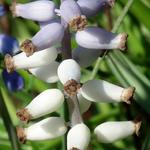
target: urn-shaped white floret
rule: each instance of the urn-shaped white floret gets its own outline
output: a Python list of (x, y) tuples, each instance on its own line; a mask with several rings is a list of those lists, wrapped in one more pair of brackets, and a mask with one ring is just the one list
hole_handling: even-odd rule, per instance
[(79, 46), (78, 48), (77, 46), (77, 48), (73, 50), (72, 55), (73, 59), (75, 59), (81, 67), (87, 67), (93, 64), (100, 55), (102, 52), (101, 50), (93, 50), (84, 48)]
[(83, 113), (87, 111), (90, 107), (91, 106), (91, 102), (83, 97), (81, 93), (80, 94), (80, 89), (77, 95), (78, 100), (79, 102), (80, 112)]
[(64, 101), (64, 96), (62, 92), (60, 90), (56, 89), (48, 89), (41, 93), (36, 97), (24, 108), (17, 112), (17, 116), (21, 119), (20, 120), (27, 122), (32, 119), (34, 119), (45, 115), (55, 111), (58, 110), (63, 103)]
[(70, 27), (76, 30), (82, 30), (86, 25), (87, 24), (86, 17), (81, 14), (81, 11), (79, 6), (75, 0), (65, 0), (65, 2), (64, 0), (60, 6), (60, 14), (65, 21), (70, 25)]
[(126, 47), (127, 34), (123, 33), (118, 34), (118, 35), (116, 34), (105, 30), (97, 27), (88, 27), (83, 30), (76, 33), (76, 40), (79, 45), (85, 48), (92, 49), (119, 49), (124, 50)]
[(101, 124), (95, 128), (94, 132), (96, 135), (98, 140), (103, 143), (111, 143), (116, 141), (117, 140), (122, 139), (129, 136), (130, 135), (134, 134), (136, 131), (136, 124), (132, 121), (120, 121), (120, 122), (118, 121), (114, 122), (116, 121), (112, 121), (110, 122), (106, 122)]
[(13, 6), (12, 7), (12, 11), (14, 16), (21, 17), (28, 19), (30, 19), (36, 21), (47, 21), (53, 19), (55, 16), (55, 3), (51, 1), (45, 0), (39, 0), (37, 1), (24, 4), (17, 4)]
[(29, 57), (28, 58), (24, 52), (18, 54), (12, 57), (11, 56), (7, 54), (5, 57), (5, 63), (6, 67), (9, 72), (12, 70), (17, 69), (27, 69), (31, 68), (38, 67), (45, 65), (47, 65), (54, 61), (56, 58), (58, 54), (57, 49), (55, 47), (51, 47), (51, 48), (43, 50), (44, 51), (40, 51), (33, 54), (33, 55)]
[(59, 65), (59, 63), (55, 61), (51, 62), (50, 64), (43, 66), (30, 69), (29, 70), (30, 74), (31, 73), (38, 78), (48, 83), (54, 83), (58, 81), (59, 79), (57, 73), (57, 69)]
[(67, 150), (72, 150), (74, 148), (81, 150), (87, 150), (88, 144), (89, 146), (90, 138), (90, 131), (89, 129), (85, 124), (81, 123), (82, 124), (78, 124), (72, 127), (73, 128), (69, 130), (67, 137)]
[(61, 82), (64, 84), (68, 81), (72, 79), (78, 82), (80, 81), (80, 77), (81, 75), (80, 71), (80, 67), (76, 61), (72, 59), (69, 59), (62, 61), (58, 68), (57, 72), (58, 74), (58, 76)]
[(62, 118), (58, 117), (50, 117), (48, 118), (47, 118), (37, 123), (36, 123), (25, 129), (26, 140), (44, 140), (56, 138), (65, 134), (67, 130), (67, 128), (65, 124), (65, 122)]
[(79, 5), (82, 13), (88, 17), (95, 15), (102, 9), (106, 6), (113, 6), (115, 2), (115, 0), (78, 0), (77, 2)]
[(60, 42), (61, 42), (64, 35), (64, 29), (63, 25), (60, 25), (62, 24), (55, 22), (53, 22), (49, 24), (40, 29), (40, 31), (35, 34), (31, 40), (28, 39), (23, 42), (22, 41), (21, 47), (20, 45), (21, 50), (25, 52), (27, 56), (31, 56), (34, 52), (42, 50), (58, 44), (60, 44)]
[(134, 90), (133, 86), (126, 89), (119, 86), (113, 84), (106, 81), (100, 80), (90, 80), (83, 84), (83, 85), (81, 89), (81, 93), (83, 97), (90, 101), (97, 102), (104, 102), (108, 103), (113, 102), (119, 102), (123, 101), (130, 104), (131, 101), (133, 96)]

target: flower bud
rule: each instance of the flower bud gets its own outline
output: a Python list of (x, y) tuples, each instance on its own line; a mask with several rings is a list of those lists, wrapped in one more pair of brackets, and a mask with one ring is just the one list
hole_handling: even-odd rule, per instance
[(43, 140), (52, 139), (56, 138), (65, 134), (67, 130), (67, 128), (65, 124), (65, 122), (62, 118), (58, 117), (51, 117), (47, 118), (39, 122), (32, 125), (27, 128), (17, 128), (17, 133), (18, 139), (19, 139), (21, 143), (25, 143), (27, 139), (28, 140), (35, 141)]
[(83, 85), (81, 89), (81, 93), (83, 97), (90, 101), (97, 102), (103, 102), (107, 103), (114, 102), (120, 102), (122, 101), (128, 103), (126, 104), (131, 104), (131, 103), (135, 89), (134, 87), (124, 88), (121, 87), (110, 83), (102, 80), (90, 80), (83, 84)]
[(73, 50), (72, 54), (72, 58), (77, 61), (80, 66), (83, 67), (87, 67), (93, 64), (100, 55), (102, 52), (103, 51), (97, 50), (93, 50), (84, 48), (79, 46), (78, 48), (77, 46), (77, 48)]
[(55, 61), (51, 62), (50, 64), (43, 66), (30, 69), (29, 68), (29, 72), (38, 78), (48, 83), (54, 83), (58, 81), (59, 80), (58, 77), (57, 73), (57, 69), (59, 65), (59, 63)]
[(98, 140), (102, 143), (111, 143), (116, 141), (127, 137), (135, 133), (138, 134), (141, 124), (141, 121), (115, 121), (117, 122), (113, 121), (109, 121), (111, 122), (106, 122), (101, 124), (95, 128), (94, 132), (97, 137)]
[(115, 0), (78, 0), (77, 2), (80, 7), (82, 14), (83, 14), (88, 17), (96, 15), (98, 12), (99, 11), (105, 7), (106, 6), (111, 6), (112, 8), (113, 4), (114, 6)]
[(64, 101), (64, 97), (62, 92), (60, 90), (56, 89), (48, 89), (50, 90), (45, 90), (45, 91), (41, 93), (30, 102), (26, 107), (22, 109), (17, 112), (17, 116), (19, 117), (21, 121), (27, 122), (32, 119), (38, 118), (45, 115), (55, 111), (62, 105)]
[(125, 33), (116, 34), (105, 30), (97, 27), (88, 27), (83, 30), (76, 33), (76, 37), (75, 37), (78, 44), (83, 47), (89, 49), (116, 49), (125, 50), (126, 48), (127, 34)]
[(0, 34), (0, 53), (4, 54), (9, 53), (9, 54), (13, 54), (19, 51), (19, 44), (17, 40), (15, 40), (17, 39), (9, 35), (4, 34)]
[(5, 55), (5, 65), (7, 69), (8, 72), (11, 72), (16, 69), (27, 69), (31, 68), (38, 67), (45, 65), (47, 65), (54, 61), (55, 60), (57, 56), (57, 52), (56, 48), (52, 47), (51, 48), (43, 50), (44, 51), (41, 51), (34, 53), (35, 54), (29, 57), (28, 58), (24, 52), (23, 52), (16, 55), (12, 57), (8, 54)]
[(80, 84), (79, 83), (81, 74), (80, 69), (80, 67), (76, 61), (72, 59), (67, 59), (63, 61), (62, 61), (58, 68), (57, 73), (60, 80), (64, 86), (64, 90), (68, 96), (72, 96), (76, 95), (79, 88), (80, 88)]
[(81, 14), (81, 11), (79, 6), (76, 1), (72, 0), (65, 0), (60, 6), (60, 14), (64, 20), (68, 23), (70, 27), (74, 29), (75, 31), (79, 30), (83, 30), (87, 24), (87, 21), (85, 16)]
[(91, 102), (84, 98), (80, 92), (80, 91), (79, 89), (77, 96), (79, 104), (80, 110), (80, 111), (82, 114), (86, 112), (90, 107), (91, 106)]
[(51, 1), (46, 0), (42, 1), (44, 0), (39, 0), (37, 1), (24, 4), (20, 4), (18, 3), (16, 4), (14, 3), (11, 8), (13, 15), (13, 16), (17, 17), (21, 17), (23, 18), (32, 20), (37, 21), (48, 21), (54, 18), (55, 16), (55, 3)]
[(67, 137), (67, 150), (75, 150), (73, 149), (85, 150), (87, 149), (90, 141), (90, 131), (89, 129), (85, 124), (81, 123), (82, 124), (78, 124), (72, 127), (73, 128), (69, 130)]
[(60, 23), (54, 22), (50, 24), (49, 24), (42, 28), (40, 30), (31, 40), (28, 40), (28, 39), (23, 42), (20, 47), (22, 51), (24, 51), (25, 52), (27, 56), (31, 56), (35, 51), (38, 51), (48, 48), (61, 42), (62, 39), (64, 34), (64, 28)]

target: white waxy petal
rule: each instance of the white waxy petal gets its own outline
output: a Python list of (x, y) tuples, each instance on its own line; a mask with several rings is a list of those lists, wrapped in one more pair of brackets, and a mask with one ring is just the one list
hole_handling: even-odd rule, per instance
[(20, 142), (25, 143), (26, 140), (36, 141), (43, 140), (53, 139), (61, 136), (65, 134), (67, 130), (67, 128), (65, 122), (62, 118), (58, 117), (51, 117), (47, 118), (39, 122), (32, 125), (27, 128), (23, 129), (24, 128), (18, 128), (17, 131), (18, 139), (19, 137)]
[(79, 103), (80, 111), (82, 114), (87, 111), (90, 107), (91, 106), (91, 102), (83, 97), (81, 93), (79, 91), (77, 95), (77, 96)]
[(77, 48), (73, 50), (72, 55), (73, 59), (76, 60), (81, 67), (87, 67), (93, 64), (100, 55), (102, 52), (101, 50), (94, 50), (88, 49), (81, 47), (77, 47)]
[(88, 27), (83, 30), (76, 33), (76, 42), (82, 47), (89, 49), (118, 49), (125, 50), (126, 48), (126, 46), (127, 34), (124, 33), (116, 34), (105, 30), (97, 27)]
[(12, 7), (12, 11), (14, 16), (20, 17), (33, 20), (36, 21), (48, 21), (54, 18), (55, 16), (55, 3), (51, 1), (45, 0), (39, 0), (37, 1), (24, 4), (17, 4), (13, 6)]
[(65, 21), (70, 25), (70, 27), (76, 30), (80, 30), (84, 29), (85, 25), (86, 27), (87, 22), (86, 17), (81, 14), (81, 11), (79, 6), (75, 0), (65, 0), (60, 6), (60, 14)]
[(35, 34), (31, 40), (28, 40), (28, 39), (23, 42), (20, 47), (21, 47), (21, 50), (25, 52), (27, 56), (31, 56), (35, 51), (39, 51), (50, 47), (56, 45), (61, 43), (59, 42), (61, 42), (64, 35), (64, 28), (61, 24), (56, 22), (53, 22), (49, 24), (40, 29), (40, 31)]
[(63, 84), (64, 84), (68, 81), (72, 79), (78, 82), (80, 81), (81, 72), (80, 71), (80, 67), (76, 61), (72, 59), (67, 59), (62, 62), (61, 63), (59, 66), (57, 71), (58, 75), (59, 78), (62, 83)]
[(5, 57), (5, 64), (8, 71), (9, 72), (13, 71), (15, 69), (27, 69), (31, 68), (38, 67), (45, 65), (47, 65), (54, 61), (57, 57), (58, 53), (56, 48), (55, 47), (51, 47), (51, 48), (43, 50), (44, 51), (35, 52), (32, 56), (28, 57), (26, 55), (24, 52), (18, 54), (12, 57), (11, 56), (7, 54)]
[(21, 119), (20, 120), (27, 122), (32, 119), (38, 118), (45, 115), (53, 112), (59, 109), (62, 104), (63, 104), (64, 100), (64, 96), (62, 92), (60, 90), (56, 89), (48, 89), (41, 93), (36, 97), (24, 108), (17, 112), (17, 116)]
[[(103, 143), (111, 143), (124, 138), (129, 136), (135, 133), (137, 129), (135, 128), (137, 128), (137, 124), (132, 121), (109, 121), (111, 122), (106, 122), (101, 124), (95, 128), (94, 132), (96, 135), (98, 140)], [(139, 131), (139, 126), (141, 123), (142, 122), (138, 122), (138, 129)]]
[(89, 17), (95, 15), (106, 6), (111, 6), (112, 8), (113, 4), (114, 6), (115, 0), (78, 0), (77, 3), (79, 4), (81, 11), (85, 16)]
[(54, 83), (58, 81), (59, 79), (57, 73), (57, 69), (59, 65), (59, 63), (55, 61), (53, 62), (52, 62), (49, 64), (48, 65), (35, 68), (29, 69), (29, 72), (38, 78), (48, 83)]
[(125, 89), (121, 87), (110, 83), (102, 80), (90, 80), (83, 84), (83, 85), (81, 89), (81, 93), (83, 97), (90, 101), (97, 102), (103, 102), (107, 103), (114, 102), (119, 102), (123, 101), (129, 104), (130, 104), (134, 93), (134, 88), (132, 87), (128, 87), (130, 88)]
[(72, 127), (73, 128), (69, 130), (67, 137), (67, 150), (73, 150), (73, 148), (75, 148), (81, 150), (87, 150), (88, 144), (89, 146), (90, 138), (90, 131), (89, 129), (85, 124), (81, 123), (82, 124), (78, 124)]

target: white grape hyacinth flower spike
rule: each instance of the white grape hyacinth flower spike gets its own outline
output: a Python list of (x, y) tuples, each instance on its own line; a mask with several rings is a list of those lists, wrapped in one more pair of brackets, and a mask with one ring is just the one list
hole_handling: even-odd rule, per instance
[(63, 61), (62, 61), (59, 66), (57, 72), (59, 78), (61, 82), (64, 86), (64, 89), (67, 95), (73, 96), (77, 94), (77, 92), (80, 87), (80, 79), (81, 75), (80, 68), (79, 64), (74, 60), (72, 59), (67, 59)]
[(116, 49), (125, 50), (126, 48), (126, 43), (128, 35), (125, 33), (116, 34), (105, 30), (101, 28), (95, 27), (88, 27), (83, 30), (76, 33), (76, 42), (82, 47), (89, 49)]
[(70, 27), (76, 31), (79, 30), (83, 30), (87, 24), (87, 21), (85, 16), (81, 14), (81, 11), (79, 6), (75, 0), (65, 0), (65, 2), (64, 0), (60, 6), (60, 14), (64, 20), (68, 23)]
[(13, 3), (12, 8), (11, 6), (11, 10), (13, 14), (13, 16), (17, 17), (21, 17), (27, 19), (29, 19), (35, 21), (42, 21), (42, 22), (51, 20), (52, 19), (55, 17), (55, 3), (51, 1), (45, 0), (38, 0), (34, 2), (31, 2), (23, 4), (17, 3)]
[(80, 150), (87, 150), (90, 140), (90, 131), (89, 129), (85, 124), (81, 123), (82, 124), (78, 124), (72, 127), (69, 131), (67, 135), (67, 150), (75, 150), (73, 149), (77, 150), (79, 149)]
[(34, 68), (30, 69), (29, 68), (29, 72), (39, 79), (40, 79), (48, 83), (54, 83), (58, 81), (59, 79), (57, 74), (57, 70), (59, 65), (59, 63), (55, 61), (51, 62), (50, 64), (39, 67)]
[(18, 138), (21, 143), (25, 143), (28, 140), (33, 141), (46, 140), (50, 140), (61, 136), (65, 134), (67, 130), (67, 127), (65, 122), (62, 118), (58, 117), (51, 117), (47, 118), (30, 126), (26, 128), (17, 128), (17, 134)]
[(136, 88), (132, 87), (124, 88), (113, 84), (106, 81), (100, 80), (90, 80), (83, 84), (83, 86), (81, 88), (81, 93), (83, 97), (90, 101), (95, 102), (111, 103), (116, 102), (126, 102), (127, 104), (131, 104), (131, 102), (132, 102), (135, 89)]
[(111, 121), (103, 123), (99, 125), (95, 128), (94, 132), (97, 137), (98, 141), (100, 141), (102, 143), (111, 143), (116, 141), (127, 137), (134, 134), (134, 133), (138, 135), (139, 134), (139, 130), (141, 125), (141, 120), (138, 120), (134, 121)]
[(28, 57), (26, 55), (24, 52), (22, 52), (12, 57), (11, 55), (7, 54), (6, 53), (5, 58), (4, 60), (6, 68), (8, 72), (12, 72), (13, 70), (22, 69), (27, 69), (36, 67), (40, 67), (44, 65), (48, 65), (56, 59), (58, 54), (57, 49), (54, 47), (50, 47), (52, 48), (45, 49), (45, 50), (34, 53), (32, 56)]
[(64, 101), (64, 96), (62, 92), (60, 90), (56, 89), (50, 89), (46, 90), (41, 93), (30, 102), (26, 107), (22, 109), (17, 112), (17, 115), (20, 120), (24, 122), (28, 122), (33, 119), (35, 119), (58, 110), (63, 103)]
[(46, 49), (47, 48), (54, 46), (60, 43), (61, 42), (64, 35), (64, 28), (61, 24), (56, 22), (53, 22), (49, 24), (40, 29), (40, 31), (35, 34), (30, 41), (29, 39), (28, 39), (21, 43), (23, 44), (20, 45), (20, 49), (25, 52), (27, 56), (29, 56), (33, 55), (34, 52)]

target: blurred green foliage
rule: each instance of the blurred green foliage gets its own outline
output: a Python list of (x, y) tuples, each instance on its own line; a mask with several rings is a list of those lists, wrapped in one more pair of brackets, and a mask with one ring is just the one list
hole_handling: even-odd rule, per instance
[[(130, 137), (112, 144), (102, 144), (97, 142), (96, 138), (92, 137), (91, 142), (91, 150), (127, 150), (125, 149), (133, 150), (150, 150), (150, 126), (148, 125), (150, 120), (150, 60), (150, 0), (134, 0), (133, 4), (122, 23), (118, 31), (119, 32), (125, 32), (129, 34), (128, 45), (128, 51), (124, 54), (117, 52), (109, 53), (108, 56), (101, 60), (96, 78), (106, 80), (119, 85), (125, 86), (132, 85), (136, 87), (136, 92), (135, 101), (132, 106), (127, 106), (124, 104), (93, 104), (88, 112), (84, 115), (86, 122), (92, 130), (99, 124), (105, 121), (114, 120), (127, 120), (134, 119), (138, 115), (142, 115), (143, 121), (140, 137)], [(19, 123), (15, 115), (17, 109), (24, 106), (30, 102), (34, 96), (48, 88), (59, 86), (56, 84), (48, 84), (35, 78), (35, 77), (29, 74), (25, 71), (22, 70), (18, 72), (24, 77), (25, 81), (25, 86), (24, 90), (17, 92), (12, 93), (8, 92), (1, 80), (0, 84), (2, 91), (3, 102), (4, 102), (6, 106), (11, 119), (14, 125), (18, 125)], [(17, 38), (20, 42), (24, 40), (33, 36), (39, 29), (39, 27), (37, 23), (27, 20), (19, 18), (12, 18), (11, 14), (9, 14), (9, 18), (11, 30), (11, 34)], [(36, 142), (28, 142), (24, 146), (22, 144), (20, 149), (25, 150), (62, 150), (62, 138), (58, 138), (50, 141)], [(11, 128), (3, 125), (10, 119), (5, 116), (1, 115), (0, 120), (0, 150), (12, 150), (9, 140), (7, 132)], [(100, 12), (97, 16), (89, 19), (91, 24), (98, 25), (108, 29), (108, 21), (107, 17), (104, 12)], [(127, 2), (127, 0), (117, 0), (115, 7), (111, 10), (112, 20), (114, 25), (116, 20), (121, 13), (123, 8)], [(81, 81), (84, 82), (90, 79), (92, 74), (95, 63), (92, 66), (82, 70), (82, 77)], [(6, 0), (6, 3), (10, 5), (12, 1)], [(27, 2), (27, 0), (18, 0), (18, 2)], [(6, 122), (3, 122), (2, 116), (6, 119)], [(54, 0), (58, 3), (60, 1)], [(75, 47), (75, 43), (73, 40), (74, 45)], [(2, 108), (2, 104), (0, 108)]]

